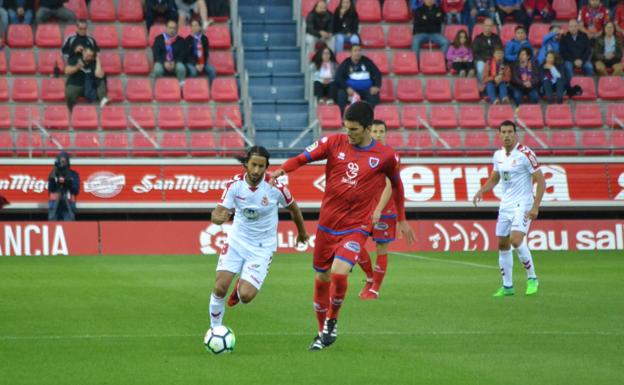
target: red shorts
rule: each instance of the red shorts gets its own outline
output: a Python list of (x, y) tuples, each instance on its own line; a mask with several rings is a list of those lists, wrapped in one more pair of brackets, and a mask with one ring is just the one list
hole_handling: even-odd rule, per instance
[(391, 242), (395, 240), (397, 223), (397, 219), (394, 215), (390, 218), (383, 218), (383, 215), (379, 222), (374, 227), (372, 235), (372, 239), (377, 243), (387, 243)]
[(360, 251), (364, 248), (368, 235), (360, 231), (354, 231), (347, 234), (336, 235), (317, 229), (313, 257), (313, 268), (319, 272), (325, 272), (331, 269), (335, 257), (352, 265), (356, 264), (359, 257)]

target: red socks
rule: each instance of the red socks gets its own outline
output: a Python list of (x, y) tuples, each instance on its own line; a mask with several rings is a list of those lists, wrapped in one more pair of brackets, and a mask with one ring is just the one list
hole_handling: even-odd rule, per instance
[(313, 298), (314, 304), (314, 308), (316, 315), (319, 327), (319, 332), (322, 331), (325, 319), (328, 311), (330, 299), (329, 298), (330, 290), (330, 286), (331, 282), (325, 282), (315, 278), (314, 294)]
[(388, 258), (387, 254), (378, 254), (376, 264), (373, 275), (374, 281), (371, 290), (377, 293), (379, 292), (382, 283), (385, 276), (386, 270), (387, 268)]
[(327, 317), (331, 319), (337, 318), (341, 307), (345, 297), (348, 286), (348, 274), (331, 274), (330, 299), (330, 305)]
[(357, 262), (362, 269), (366, 275), (367, 279), (369, 282), (373, 280), (373, 272), (371, 259), (369, 253), (365, 250), (367, 249), (362, 248)]

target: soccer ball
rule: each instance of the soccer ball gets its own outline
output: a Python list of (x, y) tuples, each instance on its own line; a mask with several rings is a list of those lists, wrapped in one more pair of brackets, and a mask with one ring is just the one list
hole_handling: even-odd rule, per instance
[(229, 327), (223, 326), (216, 326), (216, 327), (209, 329), (205, 335), (204, 342), (206, 349), (214, 354), (219, 354), (232, 352), (235, 346), (236, 338), (233, 331)]

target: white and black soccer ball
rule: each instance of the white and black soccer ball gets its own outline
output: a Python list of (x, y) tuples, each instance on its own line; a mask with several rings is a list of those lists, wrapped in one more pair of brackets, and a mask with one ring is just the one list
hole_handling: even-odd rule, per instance
[(234, 350), (236, 339), (234, 332), (228, 327), (224, 326), (216, 326), (216, 327), (209, 329), (205, 335), (204, 340), (204, 344), (207, 350), (215, 354), (219, 354), (232, 352)]

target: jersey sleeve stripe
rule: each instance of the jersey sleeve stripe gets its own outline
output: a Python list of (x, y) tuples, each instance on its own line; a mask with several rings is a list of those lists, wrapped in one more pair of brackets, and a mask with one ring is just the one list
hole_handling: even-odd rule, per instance
[(313, 159), (310, 153), (306, 151), (303, 152), (303, 153), (310, 162), (314, 160)]

